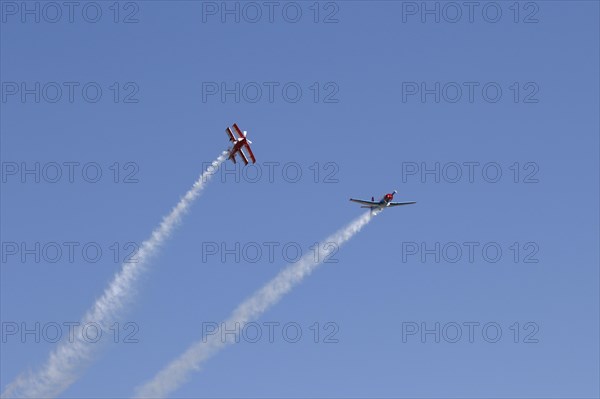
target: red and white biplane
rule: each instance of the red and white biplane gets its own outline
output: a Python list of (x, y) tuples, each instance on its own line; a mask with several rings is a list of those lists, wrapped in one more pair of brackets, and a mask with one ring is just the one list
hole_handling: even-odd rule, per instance
[(239, 154), (246, 166), (249, 162), (244, 150), (246, 150), (252, 161), (252, 163), (256, 163), (255, 157), (250, 147), (251, 141), (247, 139), (247, 132), (245, 131), (242, 132), (239, 128), (235, 122), (232, 127), (238, 137), (235, 137), (233, 133), (231, 128), (227, 127), (226, 129), (226, 133), (229, 139), (233, 144), (232, 148), (228, 149), (229, 153), (229, 159), (233, 160), (234, 165), (236, 162), (235, 155)]

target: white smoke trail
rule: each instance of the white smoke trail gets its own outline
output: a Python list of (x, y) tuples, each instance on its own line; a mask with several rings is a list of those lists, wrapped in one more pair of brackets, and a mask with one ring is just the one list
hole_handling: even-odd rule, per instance
[[(318, 247), (316, 255), (312, 252), (305, 255), (296, 263), (290, 265), (237, 307), (226, 322), (220, 324), (226, 326), (239, 325), (240, 331), (245, 324), (256, 319), (269, 308), (275, 304), (288, 292), (312, 272), (317, 266), (321, 264), (334, 249), (339, 247), (362, 229), (372, 218), (373, 214), (369, 213), (364, 214), (326, 239)], [(205, 337), (192, 345), (179, 357), (158, 373), (154, 378), (136, 390), (136, 398), (161, 398), (165, 397), (185, 383), (192, 370), (199, 370), (202, 364), (226, 345), (235, 342), (235, 338), (228, 334), (223, 338), (218, 329), (215, 334)]]
[[(223, 152), (207, 169), (198, 179), (168, 215), (164, 217), (159, 226), (152, 232), (151, 237), (142, 243), (137, 254), (137, 263), (124, 263), (102, 295), (80, 321), (80, 325), (84, 326), (90, 323), (97, 323), (103, 331), (108, 331), (110, 326), (123, 310), (127, 302), (131, 300), (135, 283), (146, 268), (148, 262), (170, 235), (188, 209), (227, 156), (227, 152)], [(1, 397), (49, 398), (57, 396), (74, 382), (78, 377), (82, 369), (91, 359), (94, 347), (92, 343), (84, 340), (80, 329), (74, 329), (75, 333), (72, 340), (62, 342), (50, 355), (44, 366), (36, 373), (19, 376), (15, 381), (8, 385)]]

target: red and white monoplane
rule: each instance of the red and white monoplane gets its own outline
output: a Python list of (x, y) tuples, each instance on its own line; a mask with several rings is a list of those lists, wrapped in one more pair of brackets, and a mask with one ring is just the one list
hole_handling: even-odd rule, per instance
[(413, 204), (417, 203), (415, 201), (403, 202), (392, 202), (394, 195), (398, 192), (395, 190), (391, 193), (385, 194), (380, 201), (375, 201), (373, 196), (370, 201), (350, 198), (350, 202), (351, 201), (361, 204), (361, 208), (368, 208), (372, 211), (377, 211), (382, 210), (388, 207), (392, 207), (396, 206)]

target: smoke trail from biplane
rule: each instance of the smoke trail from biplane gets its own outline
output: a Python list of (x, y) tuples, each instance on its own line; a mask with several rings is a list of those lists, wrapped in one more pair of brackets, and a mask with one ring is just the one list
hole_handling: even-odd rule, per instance
[[(103, 331), (107, 331), (124, 310), (126, 304), (131, 301), (136, 283), (147, 268), (148, 261), (153, 257), (172, 233), (192, 204), (229, 154), (224, 151), (201, 175), (191, 188), (151, 234), (150, 238), (142, 243), (136, 256), (137, 262), (125, 263), (102, 294), (84, 316), (80, 322), (80, 326), (90, 323), (97, 323)], [(91, 360), (94, 348), (94, 344), (83, 339), (82, 331), (74, 327), (73, 339), (63, 342), (50, 354), (49, 358), (39, 371), (22, 375), (8, 385), (1, 397), (41, 397), (45, 398), (57, 396), (72, 384), (78, 377), (81, 371)]]
[[(227, 321), (221, 324), (226, 326), (239, 325), (241, 329), (247, 323), (256, 319), (277, 302), (296, 285), (311, 273), (318, 266), (337, 248), (346, 242), (362, 229), (378, 212), (367, 212), (323, 241), (318, 247), (317, 257), (314, 253), (306, 254), (297, 262), (286, 267), (280, 273), (238, 306), (233, 312)], [(192, 370), (199, 370), (204, 362), (228, 344), (234, 343), (236, 338), (226, 333), (224, 340), (218, 329), (216, 333), (204, 338), (190, 346), (186, 351), (157, 374), (154, 378), (136, 390), (136, 398), (163, 398), (180, 387), (187, 379)], [(322, 245), (331, 243), (335, 245)]]

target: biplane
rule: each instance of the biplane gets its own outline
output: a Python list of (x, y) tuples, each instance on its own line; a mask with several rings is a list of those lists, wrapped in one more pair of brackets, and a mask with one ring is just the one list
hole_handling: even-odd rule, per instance
[(245, 131), (242, 132), (239, 128), (235, 122), (233, 125), (233, 130), (229, 127), (226, 128), (226, 133), (230, 141), (233, 145), (229, 150), (229, 157), (235, 165), (236, 161), (235, 155), (239, 155), (243, 161), (246, 166), (249, 162), (248, 158), (244, 151), (247, 151), (248, 154), (253, 163), (257, 163), (255, 157), (250, 147), (251, 141), (247, 139), (247, 132)]

